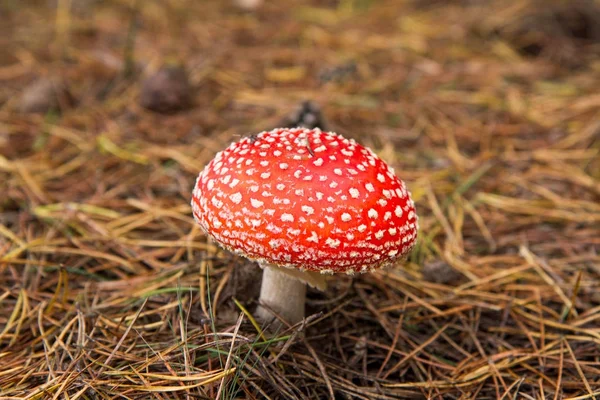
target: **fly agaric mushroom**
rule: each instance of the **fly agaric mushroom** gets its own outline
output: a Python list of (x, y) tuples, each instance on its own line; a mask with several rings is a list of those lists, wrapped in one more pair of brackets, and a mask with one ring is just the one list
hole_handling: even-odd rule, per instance
[(199, 175), (193, 191), (192, 206), (194, 217), (206, 233), (224, 248), (257, 262), (264, 270), (259, 304), (258, 316), (264, 320), (272, 319), (271, 309), (289, 323), (299, 322), (304, 316), (306, 283), (323, 290), (325, 286), (324, 275), (336, 273), (364, 273), (386, 266), (407, 255), (416, 243), (417, 231), (417, 218), (414, 205), (403, 181), (396, 177), (393, 170), (368, 148), (334, 133), (298, 128), (281, 128), (242, 139), (218, 154)]

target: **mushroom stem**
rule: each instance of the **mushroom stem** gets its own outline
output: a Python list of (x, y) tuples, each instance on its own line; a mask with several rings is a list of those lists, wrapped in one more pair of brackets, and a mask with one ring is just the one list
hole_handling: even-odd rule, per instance
[[(274, 314), (281, 316), (284, 320), (291, 324), (299, 323), (304, 317), (304, 313), (306, 293), (306, 283), (296, 277), (290, 275), (282, 268), (267, 265), (263, 265), (263, 276), (259, 301), (260, 305), (257, 309), (257, 314), (258, 318), (264, 321), (270, 321), (274, 318)], [(260, 306), (265, 305), (266, 307)]]

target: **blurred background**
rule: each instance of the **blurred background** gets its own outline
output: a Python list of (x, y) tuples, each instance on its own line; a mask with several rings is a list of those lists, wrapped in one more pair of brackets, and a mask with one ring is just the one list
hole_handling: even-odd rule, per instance
[[(330, 398), (334, 399), (449, 398), (591, 398), (599, 394), (600, 238), (600, 3), (596, 0), (342, 0), (320, 1), (58, 0), (32, 1), (2, 0), (0, 8), (0, 394), (9, 398)], [(404, 264), (375, 274), (331, 280), (328, 292), (309, 291), (310, 324), (266, 339), (249, 321), (259, 292), (260, 268), (213, 246), (194, 223), (189, 206), (194, 179), (214, 154), (242, 136), (277, 127), (300, 125), (331, 130), (369, 146), (405, 180), (416, 202), (421, 228), (418, 247)]]

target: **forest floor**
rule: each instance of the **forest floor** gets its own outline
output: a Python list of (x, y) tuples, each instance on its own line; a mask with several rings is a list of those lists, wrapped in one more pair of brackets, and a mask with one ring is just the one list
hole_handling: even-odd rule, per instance
[[(159, 1), (7, 1), (0, 2), (0, 397), (4, 399), (322, 399), (592, 399), (600, 394), (600, 9), (599, 1), (519, 0), (409, 0), (273, 1), (245, 11), (231, 2)], [(330, 277), (328, 291), (308, 290), (307, 321), (272, 334), (252, 324), (262, 272), (255, 264), (217, 248), (194, 223), (189, 206), (194, 179), (214, 154), (242, 136), (294, 122), (294, 114), (305, 100), (317, 105), (323, 114), (314, 124), (366, 144), (391, 165), (411, 190), (420, 220), (419, 244), (405, 263), (372, 274)]]

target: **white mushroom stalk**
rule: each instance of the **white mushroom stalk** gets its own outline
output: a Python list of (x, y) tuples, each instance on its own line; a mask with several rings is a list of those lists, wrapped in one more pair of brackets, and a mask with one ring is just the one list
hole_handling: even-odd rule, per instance
[(301, 321), (305, 315), (306, 288), (307, 284), (322, 291), (326, 290), (326, 281), (323, 275), (317, 272), (309, 271), (300, 271), (295, 269), (285, 268), (267, 264), (263, 266), (263, 275), (259, 300), (259, 306), (257, 309), (257, 317), (263, 321), (271, 321), (276, 317), (280, 317), (285, 321), (292, 324)]
[(272, 320), (271, 310), (292, 325), (304, 318), (305, 282), (323, 288), (323, 274), (368, 272), (391, 264), (407, 255), (417, 242), (417, 219), (414, 204), (404, 182), (399, 179), (391, 168), (368, 148), (334, 133), (301, 128), (287, 129), (283, 128), (243, 138), (218, 154), (199, 175), (193, 192), (192, 205), (194, 217), (209, 236), (223, 247), (265, 266), (261, 294), (258, 316), (265, 320)]
[(268, 266), (263, 269), (263, 277), (259, 301), (259, 305), (257, 309), (257, 317), (264, 321), (272, 321), (276, 315), (285, 320), (294, 323), (303, 319), (305, 315), (306, 284), (300, 280), (287, 274), (278, 267)]

